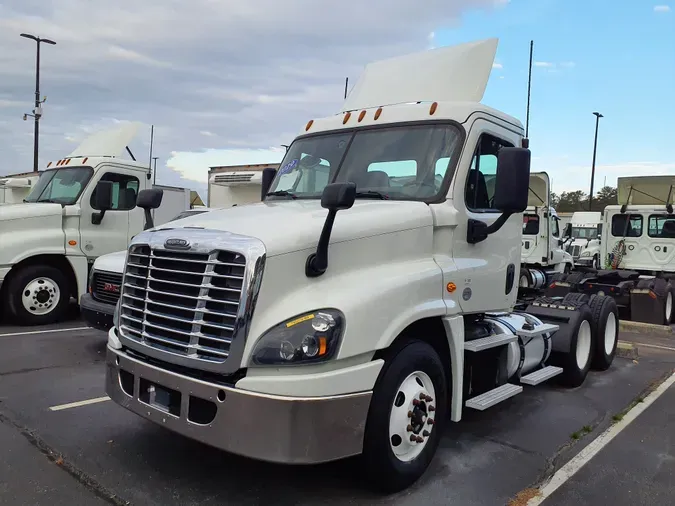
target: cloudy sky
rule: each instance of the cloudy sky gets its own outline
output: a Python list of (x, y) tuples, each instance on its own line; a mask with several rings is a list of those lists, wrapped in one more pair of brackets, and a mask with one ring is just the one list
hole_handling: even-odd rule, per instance
[(21, 31), (56, 40), (57, 46), (42, 46), (41, 93), (47, 96), (41, 127), (40, 167), (68, 153), (88, 133), (119, 121), (140, 121), (147, 126), (132, 148), (139, 160), (148, 159), (150, 124), (155, 124), (154, 155), (159, 157), (158, 183), (204, 189), (209, 165), (278, 162), (284, 153), (280, 145), (289, 143), (308, 119), (338, 112), (347, 75), (353, 83), (368, 61), (432, 47), (494, 36), (501, 37), (497, 59), (485, 102), (524, 119), (529, 39), (535, 39), (535, 66), (531, 139), (537, 169), (551, 172), (555, 191), (585, 187), (592, 149), (593, 109), (602, 107), (604, 115), (598, 157), (598, 185), (625, 173), (674, 173), (675, 166), (665, 150), (670, 143), (662, 126), (675, 110), (671, 91), (675, 76), (675, 25), (670, 7), (641, 0), (594, 0), (591, 9), (587, 0), (371, 0), (367, 2), (352, 0), (247, 0), (118, 0), (114, 3), (94, 0), (0, 0), (0, 175), (32, 169), (33, 125), (21, 117), (33, 107), (35, 42), (19, 37)]

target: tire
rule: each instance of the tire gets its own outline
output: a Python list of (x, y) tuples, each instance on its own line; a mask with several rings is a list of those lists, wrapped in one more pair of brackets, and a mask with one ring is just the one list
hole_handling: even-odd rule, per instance
[(70, 287), (67, 277), (59, 270), (50, 266), (29, 265), (21, 268), (11, 276), (5, 294), (7, 298), (7, 307), (11, 316), (19, 325), (38, 326), (56, 322), (63, 318), (67, 310), (70, 298)]
[(572, 293), (568, 293), (563, 299), (563, 304), (589, 303), (589, 299), (588, 295), (583, 293), (574, 292)]
[[(443, 363), (435, 350), (427, 343), (416, 340), (409, 340), (391, 350), (391, 355), (385, 359), (385, 365), (379, 376), (374, 389), (365, 428), (363, 451), (361, 457), (362, 471), (370, 485), (385, 493), (394, 493), (409, 487), (423, 475), (433, 458), (443, 433), (448, 410), (447, 380)], [(419, 402), (419, 391), (426, 391), (419, 383), (425, 385), (429, 382), (433, 387), (433, 395), (427, 387), (426, 392), (434, 400)], [(411, 442), (409, 437), (416, 434), (423, 439), (423, 443)], [(412, 412), (416, 422), (414, 432), (409, 431)], [(390, 434), (390, 424), (399, 430)], [(429, 418), (434, 421), (433, 425), (428, 423)], [(420, 403), (415, 407), (413, 399)], [(429, 435), (424, 435), (425, 429)], [(430, 410), (431, 405), (436, 409)]]
[(532, 286), (532, 282), (531, 275), (528, 269), (522, 268), (520, 270), (518, 287), (521, 288), (528, 288)]
[(666, 325), (672, 324), (675, 319), (673, 308), (675, 301), (675, 287), (669, 281), (666, 288), (666, 297), (664, 303), (664, 320)]
[(594, 256), (592, 262), (592, 268), (597, 271), (598, 269), (599, 271), (599, 259), (597, 254), (595, 255)]
[(591, 365), (593, 369), (601, 371), (607, 370), (611, 365), (614, 359), (618, 342), (619, 326), (619, 314), (616, 302), (612, 297), (594, 295), (588, 303), (593, 316), (592, 324), (592, 328), (595, 338), (595, 348)]
[(563, 273), (566, 274), (566, 275), (571, 273), (572, 269), (572, 265), (568, 263), (566, 263), (564, 267)]
[(585, 272), (575, 271), (570, 274), (567, 278), (567, 282), (573, 285), (577, 285), (583, 281), (587, 276)]
[[(582, 303), (576, 303), (578, 315), (573, 325), (573, 328), (569, 329), (571, 335), (569, 352), (563, 353), (555, 352), (551, 354), (551, 364), (559, 366), (563, 368), (563, 372), (560, 376), (560, 382), (564, 385), (572, 388), (580, 386), (584, 382), (589, 370), (590, 370), (595, 348), (594, 337), (592, 329), (593, 317), (588, 304)], [(585, 364), (583, 366), (578, 363), (584, 360), (578, 360), (577, 356), (579, 351), (580, 358), (585, 358)]]
[(549, 280), (549, 286), (554, 283), (557, 282), (565, 282), (566, 279), (568, 275), (567, 273), (554, 273)]
[(637, 284), (636, 287), (640, 289), (651, 289), (663, 302), (663, 311), (660, 324), (667, 325), (673, 321), (673, 309), (675, 301), (675, 294), (671, 283), (665, 279), (659, 278), (650, 278), (648, 279), (640, 279)]

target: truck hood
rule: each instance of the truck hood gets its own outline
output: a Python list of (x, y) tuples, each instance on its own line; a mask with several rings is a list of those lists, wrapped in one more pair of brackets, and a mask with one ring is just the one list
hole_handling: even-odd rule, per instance
[[(322, 229), (328, 212), (320, 206), (320, 200), (304, 200), (264, 202), (234, 207), (197, 215), (156, 227), (154, 230), (165, 230), (176, 229), (176, 238), (189, 234), (189, 228), (215, 229), (258, 238), (265, 244), (267, 255), (272, 256), (316, 247)], [(422, 202), (402, 201), (358, 200), (351, 209), (338, 212), (331, 236), (331, 243), (346, 241), (432, 225), (432, 217), (428, 206)]]
[(93, 268), (100, 271), (107, 271), (121, 274), (123, 273), (127, 250), (124, 250), (104, 255), (97, 258), (94, 263)]
[(0, 221), (5, 221), (29, 218), (39, 218), (51, 216), (63, 216), (63, 209), (60, 204), (46, 203), (18, 203), (16, 204), (8, 204), (0, 207)]

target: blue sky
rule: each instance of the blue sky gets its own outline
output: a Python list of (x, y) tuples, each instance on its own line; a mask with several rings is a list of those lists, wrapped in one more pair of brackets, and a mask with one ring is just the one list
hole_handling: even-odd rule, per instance
[(657, 172), (675, 174), (672, 117), (675, 111), (675, 5), (653, 3), (647, 0), (511, 0), (505, 8), (494, 11), (476, 11), (464, 16), (459, 27), (438, 29), (433, 36), (436, 47), (496, 36), (500, 39), (495, 66), (484, 99), (485, 103), (517, 117), (525, 122), (529, 42), (534, 39), (534, 61), (530, 123), (531, 148), (533, 152), (533, 170), (546, 170), (552, 175), (553, 191), (577, 187), (588, 190), (595, 124), (594, 110), (601, 112), (598, 146), (596, 187), (601, 186), (606, 175), (608, 184), (614, 184), (617, 175), (646, 175)]

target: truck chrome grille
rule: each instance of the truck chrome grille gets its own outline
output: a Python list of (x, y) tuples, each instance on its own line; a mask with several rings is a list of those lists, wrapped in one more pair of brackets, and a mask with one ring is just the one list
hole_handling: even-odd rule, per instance
[(115, 273), (104, 271), (95, 271), (92, 276), (92, 298), (98, 301), (111, 304), (116, 304), (119, 298), (122, 284), (122, 274)]
[(207, 253), (180, 252), (152, 247), (145, 244), (136, 244), (129, 248), (122, 290), (122, 303), (120, 313), (120, 330), (124, 337), (155, 349), (213, 363), (223, 363), (228, 357), (235, 332), (246, 270), (246, 258), (239, 253), (217, 250)]

